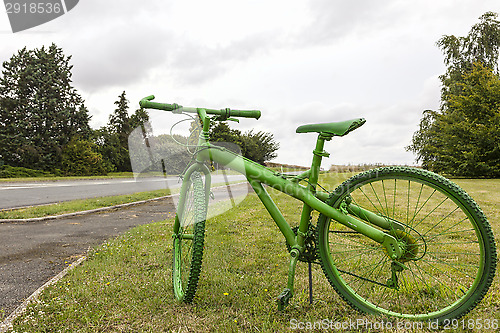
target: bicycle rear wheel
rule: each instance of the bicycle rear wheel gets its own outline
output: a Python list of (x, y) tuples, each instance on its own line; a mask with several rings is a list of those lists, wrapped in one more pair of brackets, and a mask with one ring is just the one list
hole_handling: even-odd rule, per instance
[(393, 223), (394, 229), (385, 231), (396, 238), (404, 253), (396, 262), (391, 259), (383, 246), (320, 214), (318, 225), (318, 248), (323, 270), (330, 283), (343, 299), (360, 311), (372, 314), (397, 317), (413, 320), (435, 320), (442, 323), (446, 319), (459, 318), (473, 309), (484, 296), (493, 281), (496, 265), (496, 250), (491, 228), (484, 214), (471, 197), (455, 184), (437, 174), (414, 168), (391, 167), (372, 170), (353, 177), (338, 187), (329, 204), (336, 208), (348, 209), (350, 215), (362, 220), (360, 211), (349, 210), (348, 206), (353, 204), (375, 213)]
[(200, 173), (197, 170), (190, 175), (189, 179), (185, 179), (186, 185), (181, 192), (179, 202), (177, 209), (176, 221), (179, 221), (178, 230), (174, 230), (174, 235), (173, 276), (173, 286), (175, 297), (179, 300), (188, 303), (192, 302), (197, 288), (202, 264), (205, 224), (207, 205), (203, 181)]

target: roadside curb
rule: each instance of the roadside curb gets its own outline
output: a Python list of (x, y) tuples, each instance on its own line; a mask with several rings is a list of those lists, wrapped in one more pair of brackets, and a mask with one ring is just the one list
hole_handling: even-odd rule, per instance
[(60, 280), (62, 278), (71, 270), (81, 264), (87, 257), (83, 256), (76, 261), (71, 264), (58, 274), (52, 278), (47, 282), (39, 288), (32, 294), (20, 305), (0, 324), (0, 333), (6, 332), (12, 328), (12, 322), (19, 316), (24, 313), (28, 305), (33, 302), (36, 301), (39, 295), (44, 289)]
[[(0, 219), (0, 224), (3, 223), (38, 222), (50, 220), (59, 219), (101, 212), (114, 210), (126, 207), (138, 205), (161, 200), (177, 196), (180, 194), (178, 193), (165, 196), (150, 199), (127, 203), (111, 206), (98, 208), (89, 210), (70, 213), (58, 215), (47, 216), (34, 218), (20, 219)], [(246, 181), (237, 183), (230, 184), (230, 186), (243, 184), (247, 182)], [(228, 185), (213, 187), (213, 189), (227, 187)]]

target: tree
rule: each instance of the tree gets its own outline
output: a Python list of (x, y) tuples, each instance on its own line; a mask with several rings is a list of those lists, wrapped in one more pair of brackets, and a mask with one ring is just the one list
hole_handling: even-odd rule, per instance
[(498, 14), (491, 12), (487, 12), (480, 17), (480, 23), (474, 25), (466, 37), (457, 37), (453, 35), (445, 35), (437, 42), (437, 46), (441, 48), (445, 56), (444, 62), (447, 67), (445, 74), (441, 75), (440, 79), (443, 85), (442, 90), (442, 109), (445, 110), (448, 106), (447, 102), (450, 97), (461, 93), (460, 84), (463, 80), (463, 75), (470, 73), (473, 69), (475, 63), (478, 63), (498, 74), (498, 62), (500, 42), (500, 22), (496, 19)]
[(275, 142), (272, 134), (270, 133), (260, 131), (255, 133), (251, 130), (244, 134), (241, 138), (243, 142), (244, 152), (244, 156), (254, 161), (263, 165), (267, 161), (268, 161), (277, 157), (277, 153), (276, 152), (279, 148), (279, 143)]
[[(276, 152), (279, 148), (279, 143), (275, 142), (272, 134), (270, 133), (260, 131), (256, 133), (251, 130), (243, 134), (239, 130), (231, 129), (226, 122), (217, 122), (211, 126), (209, 135), (212, 142), (219, 143), (223, 142), (235, 145), (241, 149), (241, 154), (247, 158), (261, 164), (276, 157), (277, 156)], [(225, 147), (234, 151), (236, 147), (229, 145)]]
[[(216, 122), (212, 122), (209, 133), (210, 141), (216, 143), (222, 143), (224, 142), (233, 144), (237, 146), (243, 153), (243, 143), (241, 131), (235, 129), (231, 129), (227, 123), (227, 122), (218, 121)], [(230, 149), (234, 151), (236, 147), (235, 148)]]
[(480, 23), (474, 25), (466, 37), (445, 36), (436, 43), (442, 50), (445, 56), (446, 72), (440, 78), (442, 83), (441, 100), (441, 107), (439, 111), (426, 110), (420, 124), (419, 130), (414, 134), (412, 143), (407, 149), (414, 152), (424, 168), (453, 175), (475, 177), (479, 176), (500, 177), (500, 78), (498, 72), (498, 59), (500, 47), (500, 22), (496, 20), (497, 14), (489, 12), (480, 17)]
[(109, 117), (109, 123), (108, 121), (106, 140), (107, 147), (104, 148), (110, 161), (115, 167), (117, 171), (131, 171), (130, 158), (128, 148), (128, 136), (131, 131), (130, 119), (128, 115), (128, 105), (129, 101), (127, 100), (125, 91), (123, 91), (118, 100), (114, 102), (117, 107)]
[(455, 142), (456, 150), (450, 154), (455, 165), (455, 171), (457, 175), (496, 177), (500, 177), (500, 77), (480, 63), (475, 63), (471, 72), (463, 75), (462, 82), (456, 84), (460, 90), (461, 94), (450, 95), (447, 103), (454, 119), (453, 126), (449, 126), (452, 131), (449, 136)]
[(128, 135), (131, 131), (131, 122), (128, 113), (129, 106), (128, 105), (129, 101), (126, 99), (126, 95), (125, 91), (123, 91), (118, 100), (113, 103), (118, 107), (114, 111), (109, 117), (108, 127), (112, 133), (117, 134), (117, 135), (122, 146), (126, 146)]
[(111, 133), (108, 128), (105, 126), (94, 131), (94, 136), (92, 141), (95, 142), (97, 151), (100, 153), (103, 158), (104, 162), (106, 166), (106, 170), (109, 172), (117, 171), (117, 166), (126, 165), (126, 164), (123, 160), (123, 156), (126, 156), (119, 141), (119, 137), (115, 134)]
[(15, 114), (9, 111), (13, 108), (12, 104), (12, 100), (4, 99), (0, 99), (0, 164), (2, 165), (5, 163), (16, 165), (14, 154), (23, 144), (25, 139), (20, 130), (17, 129), (18, 125), (22, 125), (23, 121)]
[(0, 157), (6, 164), (37, 169), (50, 170), (60, 167), (61, 157), (61, 149), (75, 136), (85, 139), (89, 138), (91, 131), (89, 124), (90, 117), (81, 97), (71, 83), (72, 70), (70, 63), (71, 56), (65, 56), (61, 49), (52, 43), (51, 47), (31, 50), (24, 48), (3, 64), (2, 75), (0, 79)]
[(129, 136), (133, 129), (144, 125), (149, 119), (148, 113), (142, 108), (135, 111), (133, 115), (129, 117), (128, 112), (129, 107), (128, 104), (129, 102), (126, 98), (126, 93), (124, 90), (115, 102), (116, 108), (109, 118), (108, 125), (100, 129), (95, 132), (95, 140), (99, 148), (99, 151), (107, 162), (110, 171), (132, 171), (129, 153), (128, 140)]
[(149, 121), (149, 116), (146, 110), (142, 108), (135, 110), (135, 113), (130, 116), (130, 129), (132, 130), (140, 126), (144, 126), (145, 123)]

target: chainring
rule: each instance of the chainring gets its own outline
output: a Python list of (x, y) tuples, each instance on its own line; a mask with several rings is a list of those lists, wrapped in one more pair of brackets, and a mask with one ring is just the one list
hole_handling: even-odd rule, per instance
[[(319, 263), (319, 257), (317, 252), (316, 239), (316, 227), (311, 224), (307, 233), (305, 240), (305, 248), (304, 252), (300, 254), (298, 260), (304, 262)], [(299, 228), (299, 227), (297, 226), (291, 229), (296, 236)], [(291, 252), (291, 247), (287, 244), (286, 244), (288, 252)]]

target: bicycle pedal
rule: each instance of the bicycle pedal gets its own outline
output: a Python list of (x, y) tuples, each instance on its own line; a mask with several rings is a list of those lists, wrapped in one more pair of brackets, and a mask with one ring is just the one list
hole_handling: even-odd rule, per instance
[(278, 310), (281, 311), (282, 311), (288, 306), (289, 302), (292, 297), (293, 296), (291, 291), (289, 288), (285, 288), (283, 292), (276, 298), (276, 302), (278, 303)]

